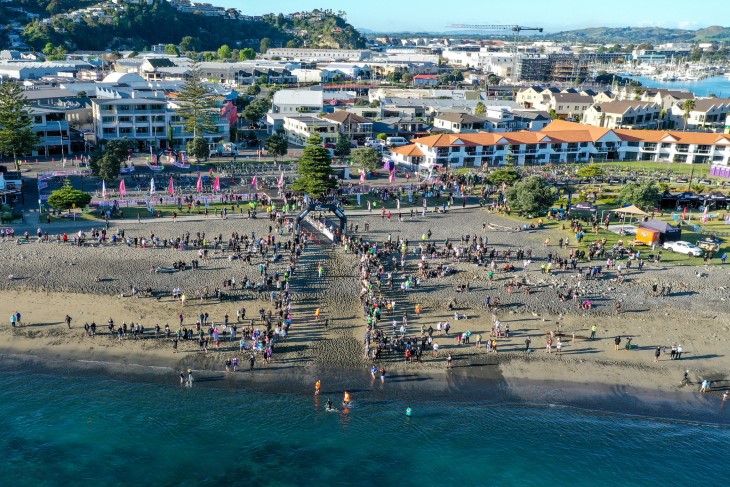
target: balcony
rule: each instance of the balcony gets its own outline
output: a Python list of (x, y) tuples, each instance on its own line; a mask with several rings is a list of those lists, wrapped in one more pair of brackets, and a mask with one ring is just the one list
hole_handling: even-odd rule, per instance
[(655, 144), (646, 144), (640, 149), (643, 151), (656, 151), (657, 149), (657, 145)]

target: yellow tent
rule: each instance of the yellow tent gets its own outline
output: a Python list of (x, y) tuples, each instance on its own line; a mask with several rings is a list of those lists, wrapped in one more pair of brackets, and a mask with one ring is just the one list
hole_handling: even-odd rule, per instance
[(626, 215), (628, 215), (647, 216), (648, 214), (640, 209), (634, 205), (632, 205), (627, 207), (616, 209), (612, 210), (614, 211)]

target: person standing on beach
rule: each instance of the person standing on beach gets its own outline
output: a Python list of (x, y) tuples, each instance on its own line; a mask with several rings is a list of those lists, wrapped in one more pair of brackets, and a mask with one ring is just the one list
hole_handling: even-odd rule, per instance
[(10, 317), (10, 323), (12, 327), (15, 327), (16, 325), (16, 321), (17, 319), (15, 313), (12, 313)]
[(677, 360), (681, 359), (681, 356), (683, 352), (683, 348), (681, 344), (678, 344), (677, 347), (676, 355), (675, 359)]
[(661, 354), (661, 347), (659, 346), (657, 346), (655, 352), (655, 357), (654, 362), (658, 362)]
[(531, 339), (528, 335), (525, 339), (525, 351), (528, 352), (529, 352), (531, 343)]
[(252, 353), (249, 358), (250, 371), (253, 371), (255, 363), (255, 357), (253, 353)]
[(66, 315), (65, 320), (65, 321), (67, 325), (68, 329), (71, 329), (71, 324), (72, 318), (68, 315)]
[(597, 330), (597, 325), (595, 324), (594, 323), (591, 327), (591, 331), (590, 340), (594, 340)]
[(615, 350), (618, 351), (620, 346), (621, 341), (621, 337), (620, 336), (616, 336), (614, 340), (615, 346)]

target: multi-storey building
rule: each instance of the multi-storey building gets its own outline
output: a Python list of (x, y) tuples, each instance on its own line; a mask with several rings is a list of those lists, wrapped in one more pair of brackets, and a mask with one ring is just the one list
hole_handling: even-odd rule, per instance
[(637, 160), (688, 163), (711, 163), (716, 166), (727, 167), (730, 163), (730, 135), (709, 133), (619, 129), (615, 130), (556, 120), (539, 132), (480, 133), (468, 134), (443, 134), (414, 139), (412, 144), (392, 150), (393, 158), (398, 163), (427, 166), (477, 167), (483, 165), (501, 165), (511, 158), (517, 165), (615, 160), (633, 161)]

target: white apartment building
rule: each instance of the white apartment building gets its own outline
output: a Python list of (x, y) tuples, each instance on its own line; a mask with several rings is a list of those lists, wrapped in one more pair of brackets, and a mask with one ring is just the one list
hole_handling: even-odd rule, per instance
[(334, 122), (308, 115), (293, 115), (284, 117), (283, 122), (284, 135), (290, 143), (300, 146), (305, 146), (308, 138), (315, 134), (322, 138), (323, 143), (328, 144), (336, 144), (339, 133), (339, 124)]
[(583, 123), (585, 124), (614, 129), (622, 128), (633, 129), (655, 129), (660, 128), (662, 121), (660, 117), (662, 110), (660, 106), (652, 102), (628, 101), (613, 101), (605, 103), (596, 104), (588, 108), (585, 112), (583, 118)]
[(538, 132), (479, 133), (471, 134), (447, 134), (433, 135), (413, 140), (411, 145), (393, 149), (393, 158), (397, 163), (426, 166), (477, 167), (484, 165), (501, 165), (511, 156), (517, 165), (615, 160), (626, 160), (667, 161), (685, 163), (711, 163), (716, 166), (728, 166), (730, 162), (730, 135), (706, 133), (618, 129), (614, 130), (557, 120)]
[(689, 116), (686, 120), (686, 128), (684, 119), (685, 111), (683, 102), (679, 102), (670, 108), (670, 118), (674, 124), (674, 128), (685, 130), (704, 130), (723, 131), (725, 127), (725, 122), (730, 112), (730, 98), (708, 98), (694, 100), (695, 107), (689, 112)]
[(266, 59), (278, 58), (283, 59), (308, 60), (317, 61), (362, 61), (371, 57), (371, 51), (367, 50), (341, 49), (320, 49), (298, 48), (269, 48), (263, 56)]
[[(141, 148), (166, 148), (183, 149), (189, 140), (193, 139), (193, 134), (186, 131), (181, 118), (175, 112), (176, 106), (164, 99), (125, 98), (121, 99), (102, 99), (98, 98), (91, 100), (95, 134), (98, 141), (104, 141), (127, 138), (138, 142)], [(230, 129), (228, 121), (221, 119), (216, 125), (216, 130), (202, 135), (210, 144), (229, 139)]]

